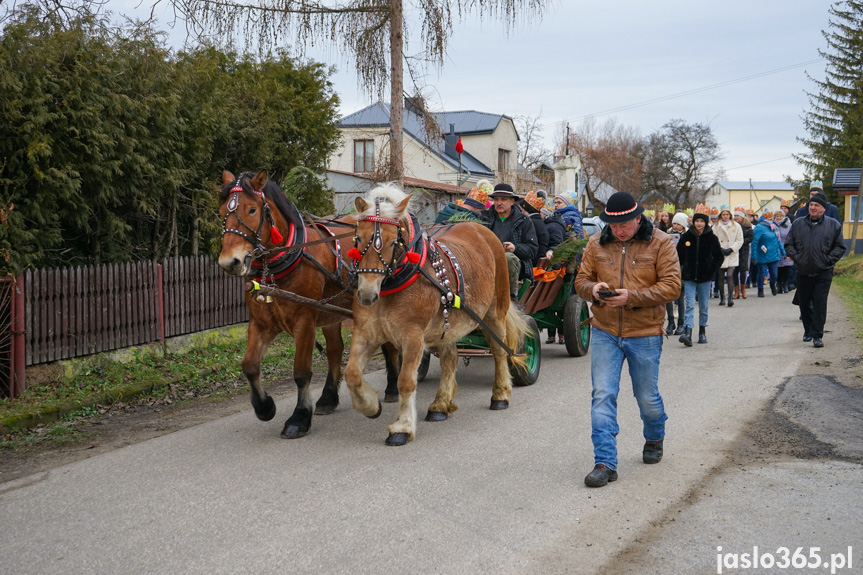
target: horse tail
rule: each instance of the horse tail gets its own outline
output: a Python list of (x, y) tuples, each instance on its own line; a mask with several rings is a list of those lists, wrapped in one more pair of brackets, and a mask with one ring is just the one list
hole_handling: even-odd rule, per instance
[[(506, 336), (504, 341), (508, 347), (518, 353), (520, 350), (520, 345), (532, 331), (527, 322), (522, 312), (517, 305), (510, 303), (505, 322), (506, 326)], [(514, 355), (509, 358), (512, 364), (517, 368), (527, 372), (527, 357), (523, 355), (519, 356)]]

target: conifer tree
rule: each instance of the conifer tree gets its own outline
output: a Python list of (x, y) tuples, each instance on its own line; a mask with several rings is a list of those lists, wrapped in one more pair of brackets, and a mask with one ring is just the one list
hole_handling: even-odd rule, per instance
[(797, 138), (809, 148), (809, 153), (796, 156), (810, 178), (822, 180), (829, 197), (835, 203), (837, 199), (830, 186), (834, 169), (844, 167), (857, 167), (863, 165), (863, 0), (846, 0), (830, 6), (830, 29), (822, 32), (827, 42), (828, 50), (819, 52), (827, 61), (825, 81), (820, 81), (810, 77), (818, 90), (808, 93), (811, 109), (803, 115), (804, 124), (809, 136), (804, 138)]

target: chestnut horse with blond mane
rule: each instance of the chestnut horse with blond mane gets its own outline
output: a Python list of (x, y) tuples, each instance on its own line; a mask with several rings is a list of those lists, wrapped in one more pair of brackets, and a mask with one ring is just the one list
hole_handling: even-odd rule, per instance
[[(456, 342), (481, 324), (472, 315), (486, 324), (482, 328), (494, 357), (495, 371), (491, 402), (492, 411), (509, 407), (512, 385), (505, 345), (511, 350), (517, 349), (530, 330), (521, 312), (511, 305), (506, 257), (501, 242), (489, 229), (480, 224), (465, 222), (442, 228), (431, 238), (420, 231), (417, 221), (408, 211), (410, 197), (393, 184), (383, 184), (355, 200), (356, 235), (349, 255), (353, 259), (357, 283), (351, 349), (344, 375), (354, 408), (370, 418), (378, 417), (383, 409), (378, 394), (363, 378), (363, 372), (374, 351), (384, 342), (394, 342), (402, 357), (398, 380), (399, 403), (397, 419), (388, 426), (387, 445), (403, 445), (415, 437), (417, 412), (415, 398), (417, 370), (426, 347), (435, 348), (439, 355), (442, 374), (436, 398), (428, 409), (426, 421), (442, 421), (457, 409), (454, 399), (457, 387), (455, 375), (458, 356)], [(513, 355), (510, 361), (523, 367), (524, 359)]]
[[(347, 283), (347, 267), (341, 259), (342, 245), (331, 230), (321, 223), (305, 225), (298, 210), (263, 170), (256, 174), (244, 173), (237, 177), (225, 170), (219, 198), (223, 229), (219, 265), (230, 275), (245, 276), (275, 285), (286, 291), (347, 309), (352, 306), (353, 294)], [(259, 420), (270, 421), (276, 414), (275, 402), (262, 388), (260, 364), (266, 349), (280, 332), (288, 332), (295, 340), (293, 375), (298, 391), (296, 408), (283, 426), (282, 437), (292, 439), (306, 435), (311, 425), (313, 410), (310, 388), (313, 349), (316, 343), (316, 328), (320, 327), (325, 339), (328, 373), (322, 394), (314, 407), (314, 414), (332, 414), (339, 402), (338, 392), (341, 376), (341, 363), (344, 350), (341, 327), (344, 316), (283, 299), (266, 300), (245, 294), (250, 316), (245, 356), (242, 361), (242, 370), (250, 384), (252, 405)], [(387, 401), (395, 401), (395, 349), (390, 357), (386, 355), (388, 378)], [(348, 218), (341, 230), (350, 230), (354, 221)], [(298, 246), (319, 240), (324, 242), (302, 247)], [(345, 249), (350, 247), (350, 239), (345, 239)], [(291, 246), (299, 247), (293, 250), (280, 250)]]

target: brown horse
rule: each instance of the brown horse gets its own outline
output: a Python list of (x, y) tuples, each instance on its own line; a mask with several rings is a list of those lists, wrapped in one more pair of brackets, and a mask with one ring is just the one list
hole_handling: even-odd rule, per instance
[[(255, 174), (245, 173), (236, 178), (225, 170), (220, 195), (220, 214), (223, 219), (222, 247), (218, 263), (228, 274), (256, 278), (290, 292), (347, 309), (351, 309), (353, 294), (347, 283), (347, 268), (341, 259), (341, 244), (335, 240), (269, 255), (267, 250), (311, 242), (336, 235), (323, 225), (304, 225), (300, 213), (264, 171)], [(287, 438), (300, 438), (309, 431), (313, 412), (309, 386), (312, 376), (312, 356), (316, 341), (316, 327), (320, 327), (326, 342), (328, 373), (322, 394), (315, 406), (314, 414), (331, 414), (337, 407), (344, 343), (340, 332), (344, 316), (282, 299), (266, 302), (247, 294), (246, 301), (250, 314), (245, 355), (242, 362), (242, 369), (250, 384), (252, 405), (258, 418), (267, 422), (275, 416), (277, 406), (261, 387), (261, 360), (269, 345), (280, 332), (288, 332), (295, 339), (294, 379), (298, 388), (297, 403), (293, 413), (286, 421), (281, 436)], [(394, 402), (396, 376), (394, 358), (386, 356), (388, 370), (388, 399)], [(351, 239), (345, 239), (347, 250)]]
[[(398, 378), (399, 404), (397, 420), (388, 426), (387, 445), (403, 445), (415, 437), (417, 417), (415, 399), (418, 367), (426, 347), (437, 348), (442, 372), (437, 397), (428, 409), (426, 421), (441, 421), (458, 408), (453, 400), (456, 392), (457, 341), (478, 326), (466, 308), (485, 322), (484, 332), (494, 357), (495, 372), (491, 403), (492, 410), (507, 409), (510, 400), (512, 385), (506, 351), (494, 338), (494, 333), (513, 351), (530, 331), (523, 316), (510, 302), (507, 263), (501, 241), (489, 230), (480, 224), (467, 222), (445, 227), (431, 240), (421, 233), (415, 220), (408, 212), (409, 197), (394, 185), (385, 184), (356, 199), (356, 223), (355, 249), (348, 254), (355, 260), (357, 283), (352, 342), (345, 376), (354, 408), (371, 418), (381, 415), (382, 407), (377, 394), (364, 380), (363, 371), (373, 352), (382, 342), (395, 341), (403, 357)], [(522, 366), (525, 361), (514, 357), (511, 361)]]

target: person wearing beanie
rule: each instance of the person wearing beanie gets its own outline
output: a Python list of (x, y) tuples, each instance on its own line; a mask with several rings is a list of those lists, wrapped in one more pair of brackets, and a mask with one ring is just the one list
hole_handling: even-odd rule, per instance
[(735, 222), (741, 226), (744, 242), (738, 253), (738, 264), (734, 278), (734, 299), (747, 299), (746, 288), (751, 280), (749, 277), (750, 271), (750, 247), (754, 237), (754, 232), (753, 227), (745, 211), (745, 206), (738, 206), (733, 213), (733, 218)]
[[(674, 301), (666, 303), (666, 314), (668, 322), (666, 328), (666, 335), (682, 335), (684, 328), (684, 320), (685, 298), (684, 289), (681, 290), (680, 296), (676, 299), (677, 309), (677, 322), (675, 326), (674, 309)], [(669, 233), (676, 248), (681, 236), (688, 228), (689, 223), (688, 216), (684, 213), (678, 213), (672, 218), (668, 234)]]
[(769, 283), (772, 295), (777, 295), (778, 268), (779, 261), (785, 256), (785, 252), (778, 229), (772, 220), (773, 214), (770, 210), (763, 213), (757, 225), (755, 226), (751, 251), (751, 257), (757, 261), (758, 267), (756, 278), (757, 297), (764, 297), (764, 279), (769, 273)]
[(585, 238), (582, 223), (582, 216), (577, 206), (578, 197), (577, 193), (572, 190), (567, 190), (560, 194), (555, 196), (553, 200), (554, 212), (560, 219), (565, 228), (567, 237), (573, 236), (579, 239)]
[[(834, 218), (841, 223), (838, 207), (828, 201), (824, 193), (822, 184), (820, 180), (814, 180), (810, 186), (810, 201), (813, 196), (817, 194), (824, 196), (824, 200), (827, 204), (826, 211), (826, 216)], [(792, 219), (804, 218), (809, 215), (807, 204), (802, 204)]]
[[(789, 292), (789, 280), (794, 264), (793, 260), (785, 254), (778, 264), (778, 272), (777, 281), (778, 279), (777, 291), (781, 294)], [(780, 237), (780, 241), (784, 244), (791, 227), (791, 221), (786, 217), (784, 211), (780, 210), (775, 211), (773, 215), (773, 221), (778, 230)]]
[(627, 192), (617, 192), (610, 196), (600, 218), (609, 225), (589, 238), (575, 282), (575, 288), (582, 300), (592, 301), (591, 336), (591, 375), (592, 387), (591, 420), (595, 467), (583, 480), (588, 487), (601, 487), (618, 479), (617, 434), (617, 406), (622, 366), (626, 361), (643, 424), (644, 445), (641, 458), (645, 464), (659, 463), (662, 458), (667, 416), (658, 386), (663, 330), (663, 305), (678, 298), (681, 285), (680, 268), (671, 238), (642, 216), (644, 209)]
[(742, 227), (731, 218), (731, 209), (724, 205), (719, 212), (719, 220), (713, 228), (713, 232), (719, 239), (724, 258), (719, 270), (718, 286), (720, 297), (719, 306), (726, 306), (725, 293), (725, 288), (727, 285), (728, 293), (727, 307), (733, 307), (734, 303), (732, 295), (735, 271), (739, 263), (739, 251), (744, 241)]
[(455, 222), (464, 221), (479, 220), (481, 212), (486, 209), (486, 204), (488, 197), (485, 191), (478, 188), (472, 188), (465, 198), (451, 202), (441, 210), (436, 217), (434, 224), (439, 224), (448, 223), (451, 219)]
[(677, 247), (685, 297), (684, 330), (679, 339), (686, 347), (692, 347), (692, 331), (694, 327), (694, 307), (697, 299), (699, 310), (699, 336), (698, 343), (707, 343), (706, 332), (710, 295), (711, 282), (716, 271), (722, 263), (725, 257), (720, 246), (719, 240), (708, 225), (709, 215), (697, 211), (693, 216), (693, 224), (681, 237)]
[(786, 252), (793, 260), (797, 269), (795, 299), (799, 305), (804, 329), (803, 342), (813, 341), (813, 347), (823, 347), (824, 324), (826, 320), (827, 302), (835, 263), (841, 259), (846, 250), (840, 223), (826, 215), (827, 207), (829, 203), (823, 194), (815, 194), (810, 199), (807, 217), (796, 218), (785, 241)]

